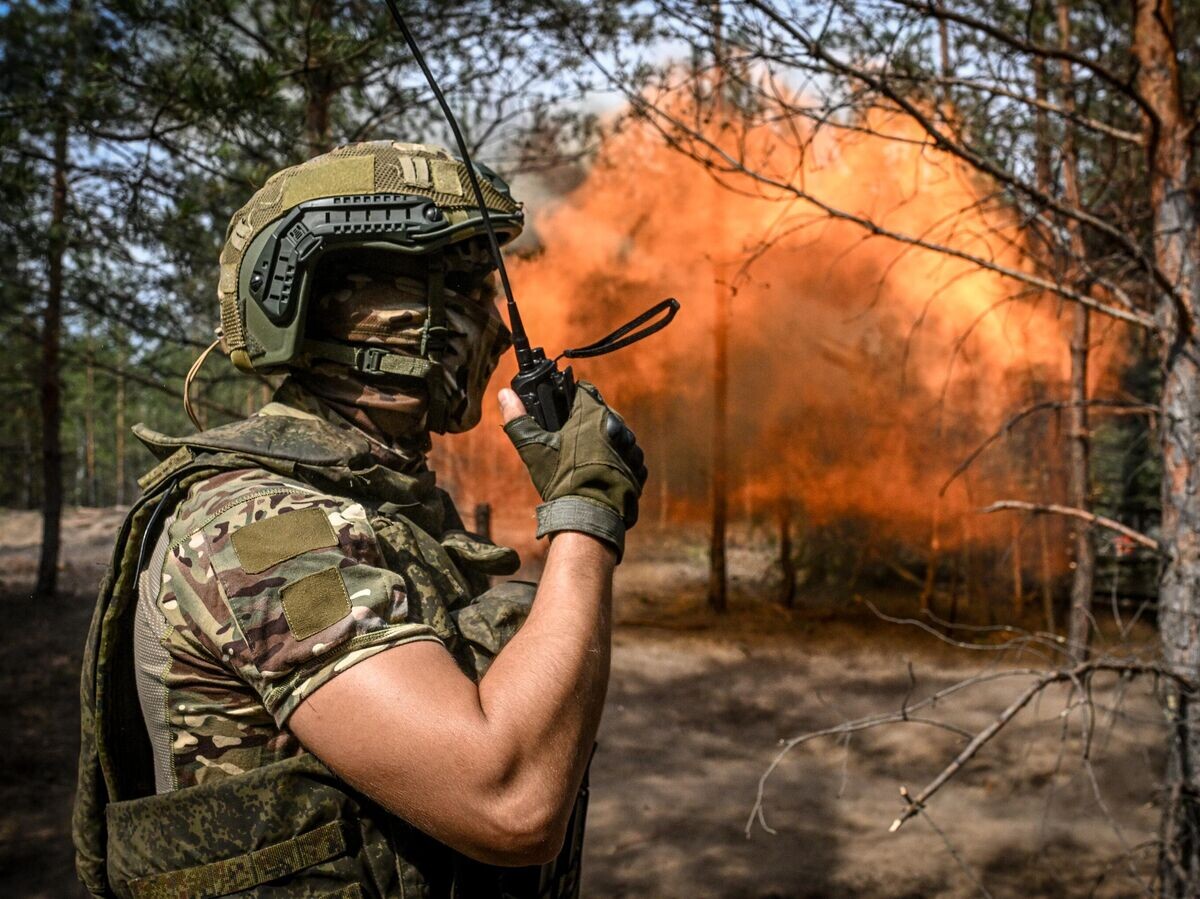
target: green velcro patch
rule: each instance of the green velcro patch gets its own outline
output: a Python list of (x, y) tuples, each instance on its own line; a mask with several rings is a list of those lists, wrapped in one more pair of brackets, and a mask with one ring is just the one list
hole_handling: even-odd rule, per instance
[(458, 174), (458, 164), (452, 160), (432, 159), (430, 163), (433, 185), (436, 191), (456, 196), (464, 196), (464, 188)]
[(234, 551), (243, 570), (248, 573), (258, 573), (308, 551), (337, 546), (337, 537), (324, 511), (318, 508), (299, 511), (284, 513), (246, 525), (234, 532), (231, 539)]
[(282, 589), (282, 606), (290, 630), (297, 639), (304, 640), (340, 621), (351, 613), (351, 604), (342, 575), (338, 567), (332, 566), (307, 576)]
[(292, 170), (283, 185), (282, 206), (285, 211), (303, 202), (321, 197), (368, 194), (373, 192), (375, 187), (374, 168), (375, 162), (372, 156), (327, 157), (312, 165), (299, 169)]

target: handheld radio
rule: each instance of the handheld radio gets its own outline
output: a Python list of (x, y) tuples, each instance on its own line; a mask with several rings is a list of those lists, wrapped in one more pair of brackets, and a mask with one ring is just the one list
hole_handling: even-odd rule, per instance
[(446, 119), (465, 167), (484, 225), (491, 253), (497, 268), (505, 297), (513, 346), (518, 361), (518, 372), (511, 382), (512, 389), (521, 399), (526, 409), (544, 430), (557, 431), (565, 424), (574, 401), (575, 383), (572, 367), (559, 370), (558, 360), (600, 356), (628, 346), (666, 327), (674, 318), (680, 307), (676, 298), (665, 299), (611, 333), (584, 347), (565, 350), (557, 357), (550, 358), (542, 347), (531, 347), (510, 283), (503, 258), (473, 163), (457, 122), (414, 37), (404, 21), (394, 0), (384, 0), (411, 53), (420, 68)]

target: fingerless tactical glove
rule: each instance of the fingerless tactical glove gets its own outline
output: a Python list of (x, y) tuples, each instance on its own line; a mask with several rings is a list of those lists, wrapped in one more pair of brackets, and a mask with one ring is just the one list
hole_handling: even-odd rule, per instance
[(594, 385), (580, 380), (568, 421), (559, 432), (544, 431), (530, 415), (522, 415), (505, 425), (504, 430), (520, 454), (544, 503), (537, 508), (538, 537), (564, 530), (583, 532), (613, 545), (619, 558), (623, 555), (625, 531), (638, 521), (638, 500), (647, 476), (643, 453), (632, 432), (617, 413), (608, 408)]

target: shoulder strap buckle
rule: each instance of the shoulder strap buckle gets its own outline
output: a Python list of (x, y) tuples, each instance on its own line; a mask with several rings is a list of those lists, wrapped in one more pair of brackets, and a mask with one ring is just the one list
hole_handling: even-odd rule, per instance
[(358, 371), (368, 374), (381, 374), (383, 369), (383, 361), (389, 355), (386, 350), (376, 347), (356, 347), (354, 351), (353, 367)]

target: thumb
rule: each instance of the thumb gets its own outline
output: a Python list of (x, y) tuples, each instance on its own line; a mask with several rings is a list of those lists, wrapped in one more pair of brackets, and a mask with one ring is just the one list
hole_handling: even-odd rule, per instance
[(504, 425), (528, 412), (515, 392), (508, 388), (503, 388), (498, 393), (498, 399)]

